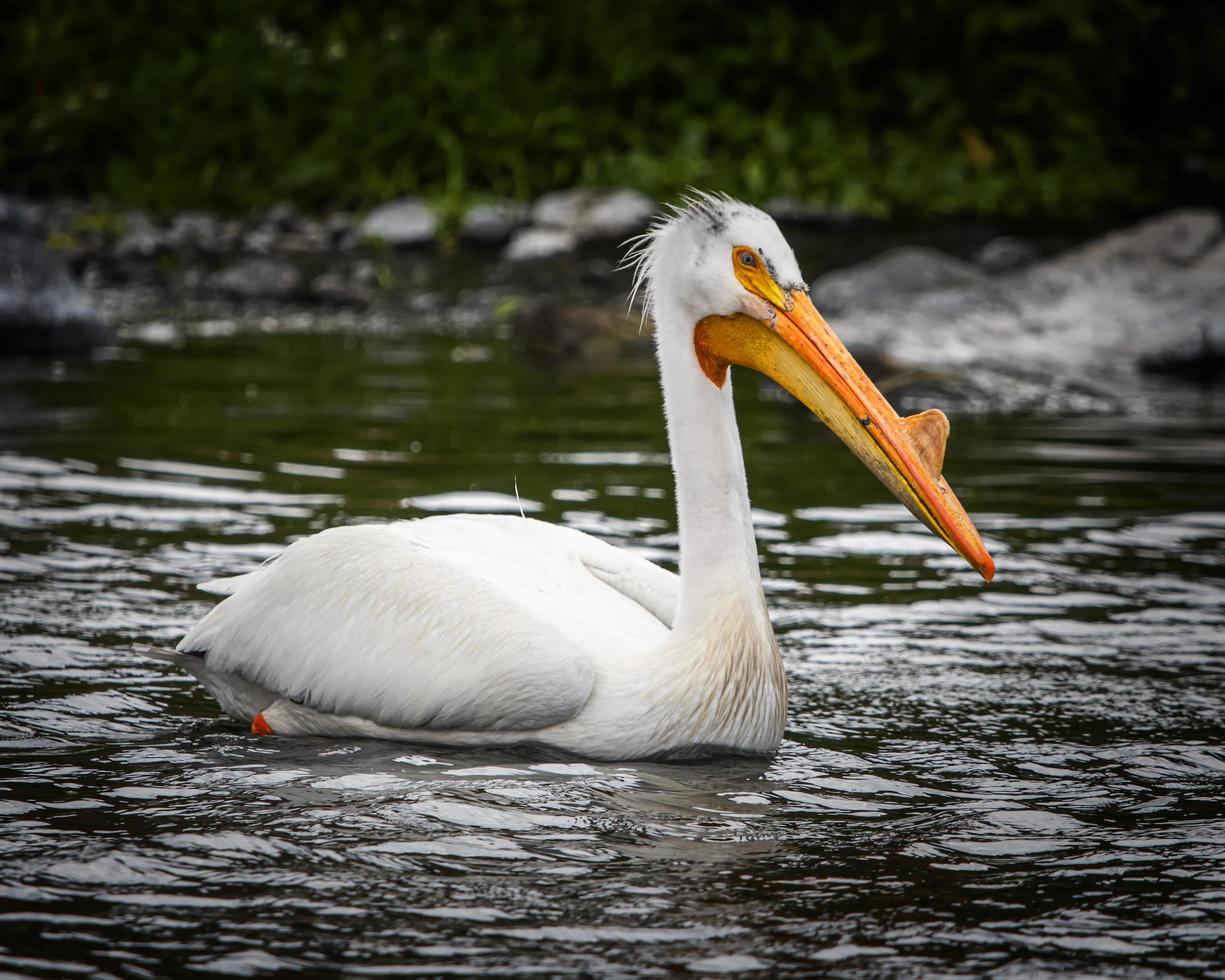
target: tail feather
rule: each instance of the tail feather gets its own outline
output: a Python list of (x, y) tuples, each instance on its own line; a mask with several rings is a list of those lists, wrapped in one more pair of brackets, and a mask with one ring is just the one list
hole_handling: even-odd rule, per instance
[(185, 669), (190, 669), (187, 665), (189, 661), (197, 661), (203, 659), (203, 653), (184, 653), (172, 649), (146, 644), (136, 644), (132, 647), (136, 653), (152, 658), (175, 664), (181, 666)]
[(194, 676), (220, 704), (222, 708), (230, 717), (248, 724), (260, 713), (278, 699), (278, 695), (237, 675), (213, 670), (208, 667), (206, 653), (202, 651), (186, 653), (150, 645), (139, 644), (134, 647), (136, 652), (155, 659), (174, 664)]

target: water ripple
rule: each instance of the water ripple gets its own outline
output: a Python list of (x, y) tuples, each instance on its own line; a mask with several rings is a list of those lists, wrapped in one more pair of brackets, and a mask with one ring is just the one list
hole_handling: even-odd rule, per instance
[[(1219, 972), (1225, 936), (1225, 527), (1225, 428), (1199, 405), (1192, 419), (995, 420), (960, 430), (951, 477), (996, 551), (1001, 574), (989, 589), (876, 488), (833, 442), (820, 442), (772, 399), (741, 398), (762, 570), (791, 684), (788, 737), (774, 759), (600, 765), (532, 749), (456, 751), (358, 741), (258, 740), (226, 720), (190, 679), (133, 651), (135, 643), (173, 643), (212, 603), (193, 583), (254, 568), (296, 537), (338, 522), (403, 517), (402, 504), (428, 510), (527, 509), (675, 566), (677, 543), (654, 380), (648, 373), (593, 375), (563, 398), (513, 369), (495, 337), (453, 354), (453, 342), (384, 333), (356, 347), (344, 335), (188, 330), (182, 346), (141, 345), (141, 358), (95, 364), (74, 382), (31, 383), (31, 397), (56, 406), (32, 432), (4, 429), (0, 466), (0, 970), (22, 975), (158, 976), (184, 972), (433, 975), (485, 973), (855, 975), (1169, 975)], [(204, 351), (233, 359), (235, 382), (219, 379)], [(115, 390), (147, 401), (137, 413), (113, 404)]]

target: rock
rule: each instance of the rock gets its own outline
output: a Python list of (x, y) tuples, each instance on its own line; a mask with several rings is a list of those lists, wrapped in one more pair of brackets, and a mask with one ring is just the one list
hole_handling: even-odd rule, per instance
[(231, 219), (223, 222), (220, 228), (218, 242), (218, 247), (221, 252), (229, 252), (236, 251), (242, 243), (244, 231), (241, 221)]
[(1037, 248), (1031, 243), (1021, 238), (1010, 236), (1001, 236), (991, 240), (981, 247), (974, 257), (974, 263), (990, 274), (997, 274), (1018, 269), (1032, 264), (1039, 256)]
[[(1192, 341), (1182, 346), (1176, 346), (1141, 358), (1139, 364), (1140, 370), (1148, 374), (1168, 376), (1203, 385), (1213, 384), (1225, 379), (1225, 340), (1215, 337), (1207, 323), (1201, 325), (1202, 331), (1199, 343)], [(1225, 337), (1225, 328), (1218, 332)]]
[(596, 239), (617, 239), (640, 232), (645, 229), (656, 213), (657, 205), (655, 201), (640, 192), (621, 188), (596, 197), (582, 217), (576, 233), (581, 240)]
[(214, 253), (220, 250), (222, 235), (222, 223), (212, 215), (205, 212), (188, 210), (179, 213), (173, 218), (165, 235), (165, 242), (172, 250), (197, 249), (204, 252)]
[(350, 251), (356, 244), (354, 216), (348, 212), (337, 212), (328, 216), (323, 223), (323, 231), (327, 242), (330, 247), (338, 251)]
[(573, 189), (545, 193), (536, 200), (530, 211), (530, 219), (537, 224), (550, 225), (563, 228), (570, 228), (576, 225), (580, 214), (592, 192), (584, 189)]
[(1222, 238), (1222, 223), (1220, 213), (1210, 209), (1185, 208), (1173, 210), (1142, 222), (1131, 228), (1111, 233), (1085, 247), (1079, 255), (1079, 261), (1102, 265), (1127, 265), (1161, 263), (1176, 266), (1190, 266)]
[(422, 199), (408, 198), (381, 205), (369, 213), (360, 225), (360, 234), (363, 238), (379, 240), (393, 247), (400, 248), (420, 247), (434, 242), (437, 223), (436, 214)]
[(523, 301), (510, 315), (509, 320), (514, 344), (517, 350), (539, 367), (546, 370), (560, 362), (571, 362), (576, 358), (606, 364), (626, 356), (623, 349), (626, 344), (640, 355), (644, 353), (638, 345), (642, 328), (641, 317), (628, 313), (623, 305), (605, 306), (571, 302), (546, 294)]
[(858, 217), (846, 211), (810, 204), (791, 197), (778, 197), (769, 200), (763, 205), (763, 210), (777, 221), (794, 224), (845, 225), (854, 223)]
[(546, 193), (539, 198), (532, 207), (530, 216), (533, 224), (556, 227), (568, 231), (580, 241), (622, 238), (643, 230), (655, 214), (657, 206), (653, 200), (640, 192), (623, 188), (577, 188), (568, 190)]
[[(859, 291), (849, 291), (833, 326), (848, 345), (914, 369), (958, 372), (976, 380), (991, 379), (986, 389), (996, 407), (1084, 408), (1096, 397), (1096, 406), (1122, 405), (1135, 390), (1132, 381), (1141, 370), (1208, 381), (1217, 376), (1222, 343), (1217, 332), (1225, 328), (1225, 228), (1217, 211), (1197, 209), (1169, 212), (1018, 271), (956, 283), (934, 277), (934, 285), (923, 290), (921, 277), (902, 292), (879, 279), (880, 258), (842, 272), (842, 281), (860, 284)], [(882, 291), (873, 296), (865, 287), (880, 282)]]
[(975, 284), (985, 281), (983, 273), (972, 265), (931, 248), (906, 246), (892, 249), (872, 259), (849, 268), (830, 272), (814, 281), (811, 288), (812, 299), (818, 308), (828, 314), (891, 304), (898, 298), (938, 289)]
[(242, 251), (255, 255), (265, 256), (273, 252), (278, 242), (278, 236), (275, 229), (266, 225), (260, 225), (246, 230), (242, 237)]
[(298, 231), (290, 237), (289, 247), (295, 247), (301, 251), (314, 252), (325, 251), (331, 244), (330, 236), (320, 222), (310, 219), (305, 219), (300, 222)]
[(294, 265), (273, 258), (255, 257), (241, 260), (218, 273), (214, 278), (214, 284), (220, 292), (238, 299), (265, 299), (284, 300), (294, 298), (302, 288), (302, 275)]
[(283, 232), (297, 231), (300, 219), (297, 211), (292, 204), (285, 202), (279, 202), (268, 209), (264, 216), (263, 223), (274, 231)]
[(531, 226), (517, 231), (502, 254), (508, 261), (523, 261), (545, 259), (572, 252), (577, 248), (578, 241), (572, 233), (561, 228)]
[(373, 286), (378, 284), (380, 278), (379, 267), (375, 262), (368, 259), (363, 259), (354, 265), (350, 277), (353, 282), (361, 286)]
[(478, 204), (467, 211), (463, 218), (459, 232), (460, 239), (468, 243), (480, 246), (498, 245), (508, 240), (512, 234), (526, 223), (528, 216), (528, 209), (526, 205), (511, 201), (501, 201), (485, 204)]
[(370, 284), (350, 277), (341, 272), (333, 270), (321, 274), (311, 281), (310, 290), (312, 297), (319, 301), (335, 305), (348, 306), (367, 306), (373, 299), (373, 291)]
[(114, 246), (113, 253), (119, 260), (148, 259), (167, 251), (169, 246), (166, 236), (153, 221), (148, 214), (142, 211), (128, 212), (123, 217), (123, 231)]
[(353, 214), (346, 211), (330, 213), (323, 223), (324, 232), (334, 240), (353, 231), (355, 222)]
[(40, 211), (37, 205), (12, 197), (0, 194), (0, 230), (21, 231), (40, 236), (45, 230)]
[(108, 341), (111, 331), (87, 295), (73, 282), (64, 259), (48, 249), (38, 240), (20, 232), (0, 230), (0, 355), (60, 355), (83, 354)]

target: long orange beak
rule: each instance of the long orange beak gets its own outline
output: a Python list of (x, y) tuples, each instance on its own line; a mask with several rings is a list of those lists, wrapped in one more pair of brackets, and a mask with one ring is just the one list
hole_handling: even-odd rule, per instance
[(989, 582), (996, 568), (967, 512), (941, 475), (949, 422), (937, 408), (901, 419), (860, 367), (802, 290), (783, 294), (776, 286), (777, 300), (770, 298), (775, 315), (771, 325), (745, 315), (703, 318), (695, 328), (694, 341), (699, 360), (712, 381), (721, 386), (729, 363), (750, 367), (774, 379), (814, 412), (921, 522), (944, 540)]

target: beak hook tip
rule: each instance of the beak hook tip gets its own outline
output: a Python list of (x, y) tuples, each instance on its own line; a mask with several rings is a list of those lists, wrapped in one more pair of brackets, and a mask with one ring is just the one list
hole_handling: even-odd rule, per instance
[(989, 583), (993, 580), (996, 570), (995, 564), (990, 555), (986, 555), (984, 561), (978, 569), (984, 581)]

